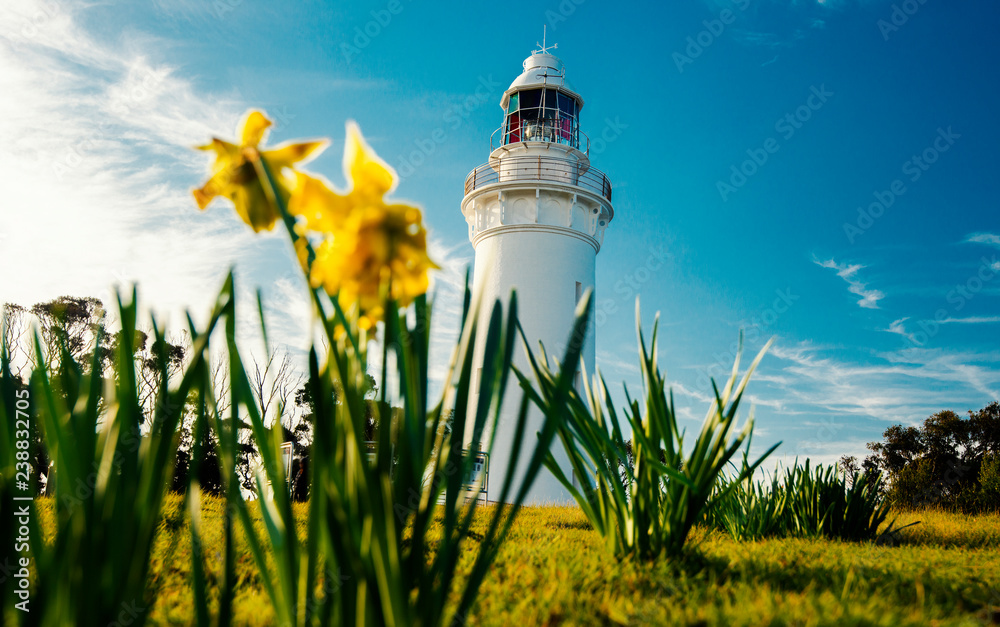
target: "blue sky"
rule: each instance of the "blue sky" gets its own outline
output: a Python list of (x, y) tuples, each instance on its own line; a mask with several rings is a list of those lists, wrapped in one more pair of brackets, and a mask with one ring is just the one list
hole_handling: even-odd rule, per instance
[(334, 145), (309, 168), (343, 184), (340, 161), (345, 120), (357, 120), (374, 149), (404, 176), (396, 195), (422, 205), (437, 257), (447, 269), (437, 277), (441, 311), (440, 347), (454, 335), (455, 288), (473, 253), (459, 208), (465, 175), (488, 157), (490, 134), (501, 124), (500, 97), (548, 26), (548, 37), (584, 100), (582, 128), (595, 142), (591, 161), (612, 178), (616, 214), (597, 260), (598, 360), (608, 379), (637, 385), (633, 297), (641, 294), (645, 322), (661, 311), (663, 366), (692, 429), (707, 407), (708, 377), (727, 373), (741, 327), (751, 354), (771, 335), (778, 339), (751, 386), (761, 447), (782, 439), (781, 454), (827, 460), (863, 451), (890, 423), (916, 423), (937, 410), (977, 410), (1000, 396), (1000, 226), (997, 209), (1000, 96), (996, 80), (1000, 7), (989, 2), (708, 0), (652, 5), (576, 0), (490, 4), (405, 0), (342, 3), (167, 0), (62, 4), (19, 0), (0, 8), (0, 181), (7, 197), (0, 212), (0, 300), (29, 304), (63, 294), (108, 294), (109, 286), (137, 281), (150, 307), (179, 324), (182, 307), (205, 310), (227, 267), (235, 263), (245, 292), (264, 287), (277, 336), (294, 349), (302, 348), (308, 312), (285, 242), (278, 235), (255, 239), (222, 204), (199, 214), (187, 193), (203, 179), (204, 159), (188, 149), (213, 134), (230, 137), (243, 110), (263, 107), (278, 122), (270, 141), (327, 135)]

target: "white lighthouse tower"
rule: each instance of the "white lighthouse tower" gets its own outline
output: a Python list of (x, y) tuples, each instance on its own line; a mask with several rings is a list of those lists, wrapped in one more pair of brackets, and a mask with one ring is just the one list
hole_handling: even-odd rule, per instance
[[(469, 227), (469, 236), (475, 250), (475, 279), (486, 313), (497, 298), (505, 302), (513, 288), (517, 292), (519, 320), (534, 351), (541, 340), (551, 356), (563, 355), (579, 298), (595, 284), (595, 261), (608, 225), (614, 216), (609, 178), (589, 163), (589, 139), (579, 126), (583, 98), (567, 82), (563, 63), (543, 46), (523, 62), (523, 71), (502, 95), (503, 125), (492, 134), (489, 162), (474, 169), (467, 177), (461, 209)], [(543, 418), (533, 407), (521, 460), (509, 458), (521, 393), (516, 382), (509, 386), (490, 461), (488, 499), (497, 500), (508, 466), (514, 463), (523, 474)], [(543, 467), (526, 502), (533, 503), (562, 503), (571, 500), (568, 491)], [(591, 315), (583, 356), (589, 372), (594, 372), (594, 319)], [(558, 439), (551, 449), (569, 477), (572, 472)], [(518, 341), (515, 363), (523, 372), (530, 372)]]

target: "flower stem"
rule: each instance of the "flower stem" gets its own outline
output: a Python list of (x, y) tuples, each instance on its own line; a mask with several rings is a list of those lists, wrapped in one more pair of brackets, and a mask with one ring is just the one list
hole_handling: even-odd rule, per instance
[[(268, 200), (272, 202), (282, 216), (282, 220), (290, 237), (294, 252), (297, 243), (300, 239), (304, 240), (307, 256), (307, 264), (306, 279), (315, 304), (323, 321), (325, 330), (331, 343), (335, 341), (335, 335), (320, 294), (320, 288), (312, 285), (311, 276), (311, 268), (316, 256), (314, 248), (308, 238), (296, 232), (296, 222), (294, 217), (290, 214), (284, 201), (277, 192), (278, 187), (265, 160), (259, 157), (252, 159), (253, 164)], [(357, 339), (351, 331), (342, 309), (337, 301), (337, 297), (331, 297), (330, 301), (334, 309), (334, 313), (338, 321), (343, 327), (356, 353), (360, 353)]]

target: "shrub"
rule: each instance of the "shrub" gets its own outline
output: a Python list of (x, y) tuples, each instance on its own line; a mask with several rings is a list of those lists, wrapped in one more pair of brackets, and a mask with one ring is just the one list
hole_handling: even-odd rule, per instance
[(857, 541), (877, 539), (879, 528), (888, 515), (889, 505), (883, 494), (881, 473), (869, 470), (863, 473), (853, 473), (850, 478), (835, 465), (811, 467), (807, 459), (803, 465), (796, 463), (784, 472), (771, 474), (770, 481), (756, 479), (749, 475), (739, 481), (722, 481), (718, 490), (720, 497), (714, 500), (705, 517), (706, 523), (727, 533), (737, 540), (756, 540), (768, 537), (805, 536)]
[[(651, 350), (644, 342), (638, 300), (636, 308), (638, 343), (645, 394), (642, 404), (625, 391), (628, 403), (626, 420), (632, 431), (631, 450), (623, 435), (620, 421), (603, 378), (598, 371), (593, 386), (586, 384), (582, 394), (571, 387), (566, 373), (573, 371), (572, 364), (563, 360), (561, 372), (551, 370), (543, 346), (538, 360), (529, 350), (529, 362), (539, 391), (532, 390), (532, 382), (524, 373), (517, 373), (523, 385), (543, 413), (553, 419), (562, 415), (558, 432), (575, 475), (587, 483), (579, 490), (559, 466), (550, 452), (545, 464), (574, 497), (594, 527), (604, 538), (610, 552), (619, 558), (634, 556), (646, 559), (680, 554), (693, 523), (701, 519), (703, 508), (721, 495), (713, 491), (723, 468), (753, 431), (752, 414), (739, 433), (734, 433), (738, 406), (750, 376), (768, 347), (763, 348), (742, 378), (738, 379), (739, 355), (727, 384), (720, 392), (713, 382), (716, 399), (709, 410), (692, 451), (686, 457), (683, 449), (684, 435), (678, 428), (674, 405), (657, 364), (658, 317), (653, 327)], [(774, 446), (741, 473), (750, 474), (778, 445)], [(630, 449), (634, 454), (634, 464), (629, 457)]]
[(810, 472), (810, 463), (808, 459), (802, 467), (796, 465), (786, 471), (783, 488), (787, 505), (785, 510), (789, 521), (787, 525), (790, 532), (796, 535), (833, 538), (844, 540), (871, 540), (877, 536), (878, 528), (887, 517), (889, 507), (880, 493), (882, 479), (880, 473), (870, 472), (855, 476), (850, 484), (836, 465), (824, 467), (819, 464)]
[(738, 541), (758, 540), (767, 537), (785, 535), (787, 522), (787, 493), (781, 484), (777, 473), (770, 474), (770, 480), (762, 479), (758, 480), (750, 470), (747, 458), (750, 442), (749, 437), (740, 470), (735, 477), (720, 476), (716, 489), (717, 494), (705, 511), (705, 523), (709, 526), (723, 530)]
[(980, 481), (980, 504), (983, 510), (992, 511), (996, 511), (1000, 510), (1000, 453), (989, 453), (984, 457), (980, 471), (979, 479)]

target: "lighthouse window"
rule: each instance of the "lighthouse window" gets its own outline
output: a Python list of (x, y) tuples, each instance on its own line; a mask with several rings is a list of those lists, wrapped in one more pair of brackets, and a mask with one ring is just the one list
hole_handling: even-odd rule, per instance
[(529, 89), (511, 94), (508, 101), (504, 133), (506, 144), (522, 141), (540, 141), (567, 144), (578, 147), (577, 102), (574, 97), (555, 89)]
[(558, 94), (558, 102), (560, 113), (565, 117), (575, 117), (575, 103), (572, 97), (564, 93), (560, 92)]
[(520, 93), (516, 92), (510, 96), (508, 104), (508, 115), (505, 132), (506, 138), (506, 143), (514, 143), (522, 141), (522, 114), (519, 109), (520, 97)]
[[(537, 109), (541, 103), (542, 90), (536, 90), (538, 89), (519, 92), (520, 103), (519, 106), (519, 110), (525, 110), (532, 109), (536, 110), (530, 116), (537, 118), (538, 114)], [(525, 112), (526, 117), (529, 115), (526, 110)]]
[(576, 136), (576, 102), (572, 97), (564, 93), (558, 92), (558, 104), (560, 117), (559, 126), (559, 139), (561, 143), (568, 143), (575, 146), (577, 145)]
[(548, 118), (553, 118), (558, 116), (558, 93), (556, 90), (548, 89), (544, 91), (544, 100), (542, 105), (543, 109), (543, 117)]
[(542, 90), (526, 90), (518, 93), (518, 106), (516, 114), (512, 113), (510, 123), (512, 131), (516, 120), (520, 132), (516, 135), (512, 132), (510, 141), (541, 141), (540, 130), (537, 122), (539, 115), (539, 107)]
[(506, 132), (507, 140), (505, 143), (521, 142), (521, 124), (520, 115), (516, 110), (508, 116)]

